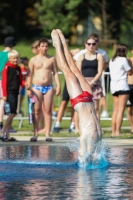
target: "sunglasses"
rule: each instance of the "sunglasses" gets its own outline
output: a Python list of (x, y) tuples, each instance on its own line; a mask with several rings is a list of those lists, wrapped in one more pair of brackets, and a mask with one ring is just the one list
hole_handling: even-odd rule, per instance
[(90, 45), (94, 46), (97, 44), (95, 43), (87, 43), (88, 46), (92, 46)]

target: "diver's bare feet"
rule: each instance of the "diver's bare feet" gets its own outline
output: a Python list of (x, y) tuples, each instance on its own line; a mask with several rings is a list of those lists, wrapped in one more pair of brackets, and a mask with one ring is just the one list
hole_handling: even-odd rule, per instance
[(60, 37), (62, 44), (65, 43), (66, 43), (65, 37), (64, 36), (61, 30), (60, 29), (56, 29), (56, 30), (58, 33)]
[(52, 41), (53, 41), (53, 45), (55, 48), (57, 44), (58, 46), (60, 43), (60, 41), (58, 33), (54, 28), (51, 33)]

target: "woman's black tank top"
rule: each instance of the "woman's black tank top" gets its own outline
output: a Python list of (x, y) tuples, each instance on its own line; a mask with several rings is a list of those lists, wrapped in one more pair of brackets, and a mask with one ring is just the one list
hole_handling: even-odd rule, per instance
[(84, 60), (82, 62), (82, 75), (85, 77), (92, 77), (96, 76), (96, 75), (98, 72), (98, 66), (97, 53), (96, 55), (96, 59), (92, 60), (88, 60), (84, 58)]

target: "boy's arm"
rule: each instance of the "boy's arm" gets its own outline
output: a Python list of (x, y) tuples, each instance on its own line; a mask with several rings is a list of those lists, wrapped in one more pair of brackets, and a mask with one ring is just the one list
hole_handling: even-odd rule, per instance
[(53, 58), (53, 73), (55, 78), (56, 86), (56, 95), (58, 96), (60, 93), (61, 88), (60, 83), (60, 81), (57, 68), (57, 64), (55, 58)]
[(4, 101), (8, 100), (7, 99), (7, 94), (8, 96), (7, 89), (7, 80), (8, 76), (7, 78), (8, 70), (8, 66), (5, 66), (5, 67), (2, 72), (2, 83), (3, 97)]
[(23, 87), (24, 87), (22, 79), (22, 72), (20, 68), (20, 70), (19, 83), (20, 86)]
[(34, 68), (33, 62), (33, 58), (31, 58), (29, 62), (27, 74), (26, 84), (25, 85), (27, 89), (27, 95), (30, 96), (31, 94), (30, 88), (33, 74)]

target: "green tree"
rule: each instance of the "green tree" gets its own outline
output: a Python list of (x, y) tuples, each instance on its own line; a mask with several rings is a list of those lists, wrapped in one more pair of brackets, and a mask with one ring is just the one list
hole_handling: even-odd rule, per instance
[(70, 33), (70, 29), (72, 25), (76, 24), (77, 20), (76, 14), (77, 12), (77, 8), (82, 1), (83, 0), (49, 0), (49, 2), (46, 0), (42, 0), (42, 1), (38, 9), (39, 11), (39, 21), (42, 26), (46, 37), (50, 35), (52, 29), (57, 28), (61, 29), (67, 37)]
[[(17, 38), (25, 38), (28, 36), (28, 32), (31, 32), (30, 29), (32, 28), (32, 34), (33, 32), (33, 25), (34, 27), (36, 26), (38, 22), (37, 19), (38, 17), (36, 13), (37, 11), (36, 7), (35, 7), (37, 0), (22, 0), (24, 1), (18, 0), (1, 0), (0, 3), (0, 38), (2, 38), (2, 39), (9, 35), (13, 35)], [(30, 36), (31, 38), (31, 34), (29, 34)]]
[(133, 1), (131, 0), (121, 0), (121, 10), (120, 25), (120, 41), (125, 43), (129, 45), (131, 47), (133, 44), (133, 25), (132, 27), (133, 19)]

